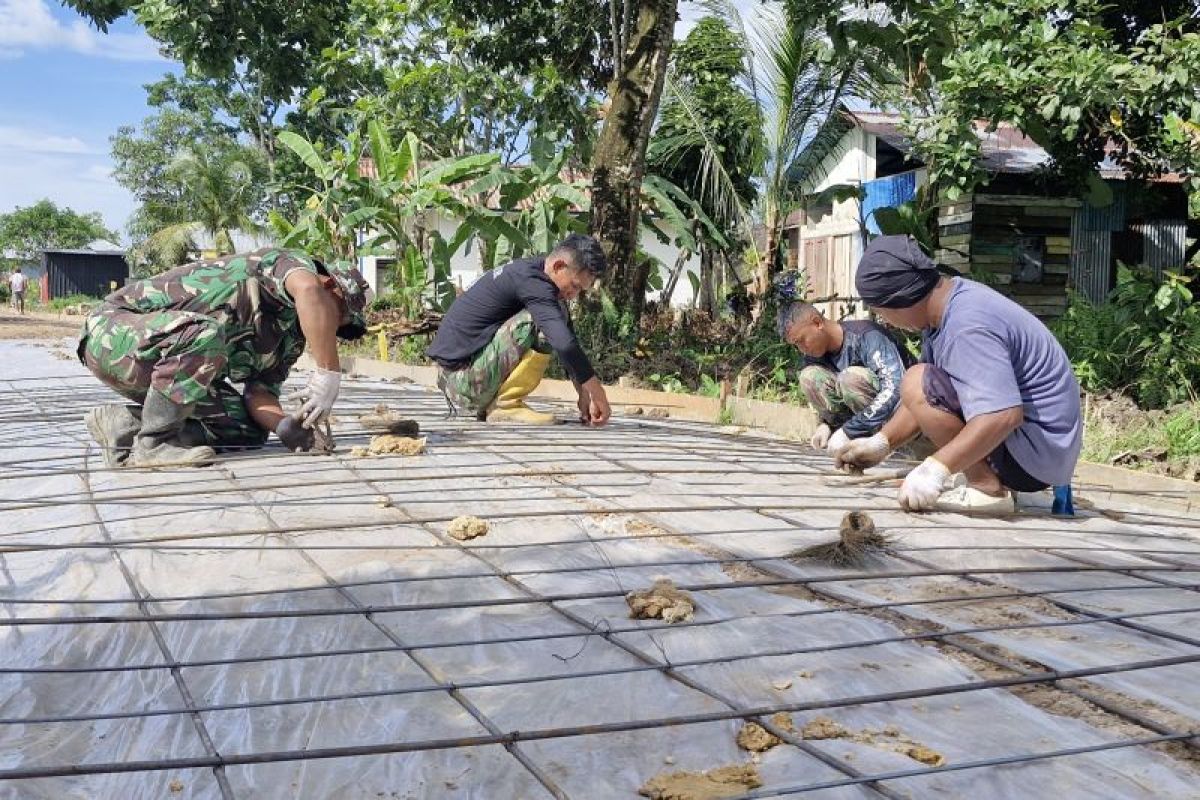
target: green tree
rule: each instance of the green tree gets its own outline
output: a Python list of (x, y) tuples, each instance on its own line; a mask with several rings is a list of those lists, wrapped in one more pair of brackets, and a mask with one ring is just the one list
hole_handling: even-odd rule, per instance
[[(747, 20), (729, 0), (714, 0), (707, 5), (736, 41), (741, 61), (737, 82), (761, 116), (762, 159), (756, 159), (759, 197), (755, 211), (740, 197), (737, 177), (725, 164), (721, 142), (711, 135), (701, 100), (686, 81), (672, 79), (667, 86), (668, 104), (679, 109), (680, 130), (692, 138), (679, 141), (700, 148), (699, 173), (700, 197), (705, 206), (722, 218), (737, 221), (742, 240), (750, 244), (746, 259), (751, 267), (751, 319), (759, 319), (773, 277), (783, 266), (783, 227), (788, 215), (802, 200), (790, 174), (803, 152), (821, 137), (833, 135), (826, 123), (844, 98), (863, 88), (862, 49), (847, 47), (835, 52), (825, 34), (826, 22), (837, 20), (842, 6), (827, 2), (757, 8)], [(765, 248), (760, 252), (753, 244), (752, 229), (757, 221), (765, 231)]]
[[(1052, 171), (1067, 186), (1104, 203), (1107, 192), (1095, 169), (1102, 160), (1109, 159), (1142, 177), (1171, 169), (1194, 175), (1200, 162), (1200, 153), (1186, 132), (1200, 120), (1200, 36), (1193, 3), (1104, 4), (1096, 0), (889, 0), (893, 15), (888, 21), (843, 21), (834, 39), (840, 47), (855, 41), (877, 52), (879, 100), (904, 108), (917, 154), (929, 164), (932, 179), (947, 198), (964, 194), (987, 180), (978, 162), (979, 144), (972, 120), (1013, 124), (1043, 146), (1053, 158)], [(1160, 14), (1181, 10), (1189, 15), (1165, 22)]]
[[(648, 151), (648, 170), (655, 175), (662, 176), (699, 202), (706, 215), (726, 231), (742, 229), (741, 209), (753, 206), (758, 194), (753, 178), (759, 174), (764, 146), (761, 112), (747, 93), (737, 86), (745, 65), (738, 38), (721, 19), (713, 16), (702, 18), (684, 40), (676, 44), (659, 121)], [(717, 276), (714, 240), (703, 226), (695, 226), (694, 242), (701, 256), (700, 305), (713, 315), (720, 297), (715, 285)], [(738, 204), (719, 202), (705, 185), (712, 175), (707, 160), (718, 159)], [(734, 239), (734, 246), (745, 247), (745, 241)], [(677, 279), (680, 269), (673, 269), (670, 276)], [(690, 249), (680, 255), (690, 257)]]
[(64, 4), (71, 7), (103, 31), (115, 20), (130, 13), (168, 53), (201, 76), (229, 80), (248, 74), (254, 76), (263, 96), (283, 102), (290, 101), (298, 88), (308, 85), (313, 67), (323, 49), (333, 44), (346, 20), (345, 3), (341, 0), (291, 0), (286, 3), (231, 0), (64, 0)]
[(258, 147), (272, 177), (276, 154), (277, 120), (283, 105), (281, 101), (266, 95), (261, 84), (253, 73), (241, 72), (229, 78), (203, 78), (187, 75), (166, 74), (160, 81), (145, 86), (148, 106), (158, 109), (172, 109), (191, 116), (204, 126), (195, 132), (205, 140), (215, 136), (228, 139), (243, 137)]
[(96, 239), (117, 240), (117, 236), (104, 226), (101, 216), (98, 212), (78, 213), (67, 207), (60, 207), (48, 199), (44, 199), (31, 206), (15, 208), (12, 212), (0, 215), (0, 251), (10, 251), (16, 260), (27, 261), (36, 259), (39, 252), (46, 249), (67, 248), (79, 248)]
[[(430, 0), (417, 4), (386, 0), (353, 0), (348, 6), (348, 19), (336, 44), (323, 53), (317, 69), (318, 78), (287, 122), (290, 129), (311, 139), (345, 137), (364, 113), (386, 126), (394, 137), (411, 130), (421, 130), (423, 144), (446, 156), (495, 151), (507, 165), (528, 159), (531, 141), (550, 138), (585, 149), (592, 136), (594, 94), (580, 68), (565, 68), (561, 60), (547, 57), (554, 49), (516, 61), (500, 42), (528, 51), (502, 24), (492, 28), (479, 14), (496, 12), (492, 4), (460, 4), (455, 0)], [(564, 31), (556, 30), (555, 45), (559, 43)], [(513, 13), (520, 17), (526, 12), (514, 7)]]
[[(737, 199), (750, 206), (758, 195), (753, 180), (759, 170), (763, 144), (761, 111), (747, 94), (737, 86), (743, 72), (743, 55), (738, 38), (721, 19), (709, 16), (700, 20), (684, 40), (675, 45), (670, 72), (674, 87), (665, 97), (648, 155), (649, 169), (670, 180), (693, 197), (703, 198), (702, 205), (714, 219), (723, 223), (735, 222), (725, 208), (715, 207), (710, 193), (705, 191), (703, 164), (710, 142), (727, 173)], [(692, 106), (686, 109), (678, 95), (688, 91)], [(695, 113), (703, 126), (703, 135), (697, 130), (692, 117)]]
[(135, 248), (135, 260), (138, 264), (149, 262), (155, 269), (180, 263), (196, 248), (195, 235), (205, 233), (219, 256), (234, 252), (233, 232), (254, 232), (260, 228), (259, 216), (265, 172), (257, 148), (245, 146), (207, 150), (186, 150), (177, 155), (164, 174), (164, 181), (176, 187), (181, 199), (177, 213), (182, 219), (166, 224), (154, 231)]

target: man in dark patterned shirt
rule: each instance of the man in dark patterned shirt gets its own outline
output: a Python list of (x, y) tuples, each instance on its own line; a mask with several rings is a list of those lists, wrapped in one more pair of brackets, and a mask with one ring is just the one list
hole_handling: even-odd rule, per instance
[(827, 319), (813, 305), (800, 301), (793, 301), (782, 306), (779, 315), (779, 329), (782, 337), (805, 355), (805, 365), (799, 376), (800, 385), (810, 404), (819, 414), (821, 423), (811, 439), (812, 447), (833, 453), (851, 440), (872, 435), (891, 417), (900, 401), (899, 387), (910, 358), (885, 329), (873, 322), (862, 320), (839, 322)]
[[(354, 339), (363, 336), (367, 285), (357, 270), (347, 265), (322, 264), (299, 250), (273, 248), (187, 264), (113, 292), (85, 321), (78, 349), (80, 360), (106, 385), (139, 405), (109, 405), (91, 410), (85, 419), (108, 464), (151, 467), (210, 464), (218, 448), (261, 446), (272, 430), (291, 451), (313, 447), (313, 428), (330, 412), (341, 382), (336, 338)], [(285, 415), (278, 400), (281, 386), (307, 343), (317, 367), (306, 388), (295, 396), (304, 403), (296, 415)]]

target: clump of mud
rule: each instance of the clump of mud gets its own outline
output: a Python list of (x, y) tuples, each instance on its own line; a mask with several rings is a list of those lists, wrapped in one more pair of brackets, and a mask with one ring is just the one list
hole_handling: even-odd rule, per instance
[(661, 619), (669, 624), (680, 622), (689, 622), (693, 619), (696, 606), (694, 601), (689, 594), (676, 588), (671, 579), (658, 579), (650, 589), (630, 592), (625, 598), (630, 610), (630, 617), (634, 619)]
[(877, 531), (873, 519), (864, 511), (852, 511), (845, 514), (841, 523), (838, 541), (811, 546), (792, 553), (787, 557), (797, 559), (815, 559), (835, 567), (858, 567), (864, 565), (870, 556), (885, 554), (892, 539)]
[(639, 794), (651, 800), (719, 800), (738, 796), (764, 785), (755, 766), (748, 764), (727, 766), (699, 773), (682, 771), (658, 775), (648, 781), (638, 790)]
[[(781, 740), (756, 722), (747, 722), (740, 729), (735, 742), (741, 749), (757, 753), (764, 752), (780, 744)], [(794, 724), (790, 715), (785, 712), (779, 712), (770, 718), (771, 724), (789, 732), (795, 732)]]
[(473, 539), (487, 534), (489, 530), (488, 522), (475, 516), (464, 515), (458, 517), (451, 521), (448, 527), (448, 536), (460, 541)]
[(366, 430), (379, 431), (399, 436), (412, 437), (418, 436), (420, 431), (418, 421), (404, 418), (394, 412), (385, 404), (380, 404), (375, 406), (372, 412), (359, 415), (359, 422)]
[(946, 762), (945, 757), (932, 749), (903, 735), (895, 725), (888, 725), (881, 730), (867, 729), (852, 731), (827, 717), (820, 716), (808, 721), (800, 731), (802, 738), (810, 740), (819, 740), (840, 739), (876, 747), (902, 754), (915, 761), (934, 767), (943, 766)]
[(665, 408), (659, 407), (655, 407), (646, 412), (646, 416), (653, 418), (669, 418), (669, 411)]
[(378, 455), (418, 455), (424, 452), (426, 444), (426, 438), (416, 438), (386, 434), (373, 436), (368, 446), (355, 446), (351, 451), (351, 455), (359, 457)]
[(828, 717), (817, 717), (805, 724), (800, 732), (803, 739), (820, 740), (848, 737), (849, 731)]

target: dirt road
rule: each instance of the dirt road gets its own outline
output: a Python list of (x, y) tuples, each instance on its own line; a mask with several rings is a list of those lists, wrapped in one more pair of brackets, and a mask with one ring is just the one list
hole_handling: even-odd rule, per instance
[(17, 314), (10, 308), (6, 306), (0, 309), (0, 340), (38, 340), (57, 339), (77, 336), (82, 322), (82, 317), (62, 315), (55, 313), (28, 312), (23, 316)]

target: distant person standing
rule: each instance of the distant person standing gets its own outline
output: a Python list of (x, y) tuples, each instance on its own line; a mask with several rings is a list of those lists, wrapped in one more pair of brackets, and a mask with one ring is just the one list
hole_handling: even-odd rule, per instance
[(19, 269), (14, 269), (9, 278), (9, 282), (11, 293), (11, 303), (14, 309), (17, 309), (22, 316), (25, 312), (25, 294), (27, 283), (26, 277), (21, 273)]

